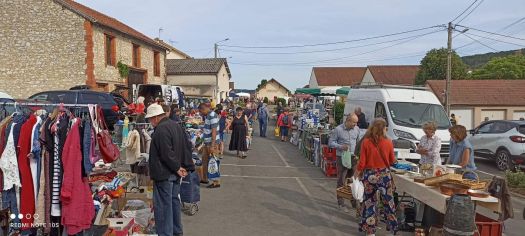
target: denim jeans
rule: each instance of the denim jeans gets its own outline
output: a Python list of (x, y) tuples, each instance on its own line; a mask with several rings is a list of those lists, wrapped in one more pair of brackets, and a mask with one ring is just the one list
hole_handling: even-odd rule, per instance
[(153, 192), (153, 197), (154, 215), (157, 234), (160, 236), (172, 236), (176, 234), (181, 234), (183, 233), (181, 217), (181, 203), (179, 198), (180, 188), (180, 178), (174, 175), (172, 175), (168, 180), (160, 181), (154, 181)]
[(267, 127), (268, 123), (267, 119), (259, 119), (260, 136), (262, 137), (266, 137)]
[(88, 120), (83, 122), (84, 126), (84, 129), (82, 147), (82, 167), (84, 176), (89, 176), (89, 175), (92, 171), (91, 157), (92, 153), (91, 154), (92, 138), (92, 129), (91, 124)]
[[(16, 192), (15, 187), (10, 188), (12, 189), (2, 191), (2, 209), (5, 209), (9, 208), (11, 213), (17, 216), (13, 219), (12, 223), (16, 223), (14, 224), (20, 223), (20, 219), (18, 217), (19, 212), (17, 202), (17, 196)], [(13, 227), (16, 229), (19, 227)], [(10, 226), (10, 230), (12, 229)]]

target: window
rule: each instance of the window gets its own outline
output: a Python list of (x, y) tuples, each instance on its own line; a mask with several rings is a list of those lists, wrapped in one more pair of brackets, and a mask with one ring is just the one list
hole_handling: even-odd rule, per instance
[(154, 51), (154, 76), (160, 76), (160, 53), (156, 51)]
[(479, 127), (478, 131), (476, 132), (482, 134), (486, 134), (491, 132), (491, 128), (493, 127), (494, 123), (489, 123), (485, 124)]
[(40, 101), (47, 101), (48, 95), (49, 94), (44, 93), (43, 94), (39, 94), (30, 98), (31, 100)]
[(390, 110), (390, 115), (392, 119), (395, 124), (407, 127), (416, 128), (420, 128), (425, 123), (429, 121), (433, 121), (437, 123), (438, 129), (448, 129), (450, 125), (450, 122), (442, 106), (435, 104), (420, 103), (398, 102), (387, 102)]
[(141, 66), (141, 62), (140, 58), (141, 56), (140, 46), (135, 44), (133, 44), (132, 59), (132, 63), (133, 67), (135, 67), (139, 68)]
[(511, 123), (505, 122), (495, 122), (492, 128), (491, 132), (494, 133), (505, 133), (514, 128), (516, 128), (516, 125)]
[(50, 92), (48, 97), (47, 100), (53, 103), (59, 103), (72, 104), (76, 103), (76, 94), (78, 93), (66, 91), (64, 92)]
[(385, 107), (383, 103), (379, 102), (377, 104), (376, 102), (375, 113), (375, 118), (382, 118), (386, 120), (387, 120), (387, 116)]
[(106, 103), (108, 99), (103, 94), (93, 93), (81, 93), (80, 100), (81, 103), (86, 104), (97, 104)]
[(115, 37), (110, 35), (105, 35), (105, 55), (106, 65), (115, 66), (116, 64), (116, 52)]

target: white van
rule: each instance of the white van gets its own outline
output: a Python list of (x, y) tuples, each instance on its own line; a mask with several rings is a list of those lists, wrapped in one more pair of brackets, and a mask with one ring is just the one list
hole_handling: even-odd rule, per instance
[[(344, 111), (345, 117), (349, 114), (354, 112), (356, 107), (360, 107), (366, 118), (367, 123), (371, 123), (375, 117), (381, 117), (386, 119), (388, 127), (388, 137), (394, 140), (395, 148), (397, 144), (410, 144), (411, 153), (415, 153), (416, 147), (424, 133), (422, 126), (426, 121), (435, 121), (438, 126), (436, 134), (442, 141), (441, 155), (442, 159), (448, 158), (449, 152), (449, 144), (450, 136), (448, 129), (451, 125), (447, 115), (443, 107), (438, 99), (433, 93), (422, 87), (414, 87), (379, 85), (361, 86), (352, 87), (348, 95)], [(411, 159), (420, 159), (420, 155), (410, 155)], [(397, 146), (397, 148), (407, 148), (405, 147)]]
[(183, 92), (182, 88), (178, 86), (168, 85), (146, 84), (138, 84), (133, 86), (133, 101), (136, 102), (138, 97), (142, 96), (146, 99), (146, 103), (151, 99), (155, 99), (162, 96), (168, 105), (175, 104), (179, 104), (179, 96), (177, 90), (178, 89)]

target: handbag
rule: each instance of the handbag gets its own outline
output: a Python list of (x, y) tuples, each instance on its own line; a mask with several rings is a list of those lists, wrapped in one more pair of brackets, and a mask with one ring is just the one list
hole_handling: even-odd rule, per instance
[(219, 179), (220, 177), (220, 161), (213, 155), (211, 155), (209, 160), (207, 173), (208, 177), (208, 179), (213, 180)]
[(101, 130), (98, 132), (96, 137), (99, 148), (102, 158), (105, 163), (112, 163), (120, 157), (120, 151), (118, 147), (113, 143), (112, 138), (108, 130), (106, 122), (105, 122), (102, 110), (99, 106), (97, 109), (97, 122)]
[(277, 126), (274, 130), (274, 135), (277, 137), (281, 136), (280, 135), (280, 127)]

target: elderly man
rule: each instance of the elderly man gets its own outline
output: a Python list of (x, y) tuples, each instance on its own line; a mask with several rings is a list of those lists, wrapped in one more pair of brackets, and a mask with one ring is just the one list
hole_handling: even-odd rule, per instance
[[(329, 142), (329, 146), (336, 149), (337, 159), (336, 158), (337, 172), (337, 186), (338, 188), (343, 186), (346, 178), (352, 177), (353, 173), (352, 169), (349, 169), (342, 165), (342, 158), (343, 152), (347, 151), (354, 153), (359, 139), (361, 139), (365, 132), (361, 132), (361, 131), (357, 125), (358, 120), (358, 116), (354, 114), (349, 115), (344, 123), (336, 127), (332, 132), (330, 136)], [(344, 204), (344, 199), (338, 197), (339, 208), (345, 212), (349, 212), (348, 207)], [(353, 207), (355, 207), (355, 201), (351, 201)]]
[(354, 111), (358, 118), (357, 126), (361, 129), (367, 129), (368, 127), (368, 123), (366, 121), (366, 117), (364, 113), (362, 112), (361, 107), (356, 107)]
[(188, 171), (193, 171), (195, 168), (191, 159), (191, 151), (189, 148), (185, 132), (180, 125), (178, 125), (167, 117), (161, 105), (154, 103), (147, 108), (146, 117), (155, 129), (152, 137), (150, 149), (149, 160), (150, 177), (153, 181), (153, 204), (155, 211), (154, 215), (157, 229), (157, 234), (160, 236), (182, 235), (181, 206), (179, 198), (180, 188), (180, 178), (186, 176)]
[(262, 104), (258, 109), (258, 113), (257, 111), (258, 116), (260, 132), (260, 136), (262, 137), (266, 137), (268, 121), (269, 119), (269, 111), (266, 103), (262, 103)]
[[(207, 174), (208, 168), (209, 159), (211, 155), (217, 155), (218, 146), (220, 143), (220, 136), (218, 132), (219, 124), (219, 116), (216, 112), (211, 109), (210, 105), (203, 103), (199, 104), (199, 110), (200, 114), (204, 117), (203, 137), (204, 141), (204, 146), (202, 156), (203, 180), (202, 178), (201, 183), (207, 184), (209, 183)], [(209, 188), (220, 188), (220, 183), (219, 179), (214, 179), (211, 184), (206, 187)]]

